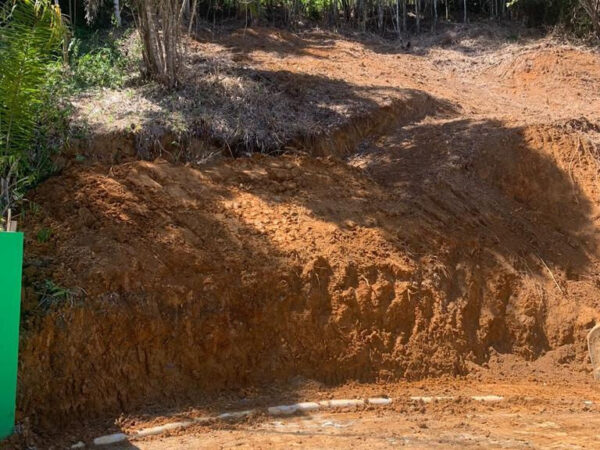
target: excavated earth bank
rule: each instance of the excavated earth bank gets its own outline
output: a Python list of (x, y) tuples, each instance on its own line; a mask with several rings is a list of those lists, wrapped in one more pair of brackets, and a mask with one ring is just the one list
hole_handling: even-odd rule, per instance
[[(497, 353), (511, 353), (530, 361), (560, 347), (561, 361), (576, 370), (588, 370), (584, 335), (600, 318), (600, 274), (598, 256), (600, 186), (597, 121), (557, 119), (545, 124), (521, 124), (491, 116), (461, 114), (465, 105), (451, 108), (431, 95), (420, 94), (372, 118), (366, 131), (356, 121), (355, 143), (342, 133), (324, 137), (326, 144), (314, 142), (315, 153), (323, 156), (328, 145), (336, 150), (337, 157), (300, 155), (224, 159), (200, 168), (164, 161), (130, 161), (111, 166), (101, 162), (69, 163), (62, 173), (43, 184), (29, 199), (40, 207), (28, 214), (23, 333), (20, 367), (19, 415), (42, 427), (132, 409), (157, 401), (165, 405), (194, 398), (201, 393), (287, 379), (298, 375), (328, 383), (421, 378), (465, 374)], [(67, 295), (41, 302), (40, 285), (45, 279), (71, 290)], [(43, 243), (34, 238), (40, 229), (53, 230), (50, 239)], [(416, 111), (412, 122), (405, 111)]]

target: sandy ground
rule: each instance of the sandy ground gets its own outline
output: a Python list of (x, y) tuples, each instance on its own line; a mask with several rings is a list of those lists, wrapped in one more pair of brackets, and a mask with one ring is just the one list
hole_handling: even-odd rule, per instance
[[(570, 383), (551, 386), (543, 382), (488, 383), (457, 381), (446, 382), (367, 386), (315, 392), (303, 400), (321, 400), (325, 398), (352, 398), (366, 393), (387, 392), (394, 400), (391, 406), (343, 409), (329, 412), (315, 412), (285, 417), (268, 417), (263, 411), (241, 423), (222, 423), (213, 426), (199, 427), (158, 437), (135, 440), (113, 448), (125, 449), (240, 448), (389, 448), (397, 447), (418, 448), (596, 448), (600, 443), (600, 391), (598, 386)], [(502, 397), (486, 401), (474, 400), (470, 396), (493, 396)], [(155, 419), (154, 423), (169, 422), (169, 418)], [(143, 419), (132, 428), (144, 428)]]
[[(536, 411), (526, 411), (491, 407), (485, 412), (467, 411), (461, 414), (447, 413), (429, 413), (426, 407), (423, 413), (400, 413), (393, 411), (327, 414), (316, 414), (312, 416), (267, 422), (250, 426), (234, 426), (220, 430), (205, 430), (181, 436), (138, 442), (117, 448), (161, 449), (206, 448), (388, 448), (396, 447), (425, 448), (596, 448), (600, 443), (600, 436), (592, 430), (600, 425), (597, 414), (586, 411), (551, 413)], [(543, 409), (545, 405), (541, 403), (538, 408)]]

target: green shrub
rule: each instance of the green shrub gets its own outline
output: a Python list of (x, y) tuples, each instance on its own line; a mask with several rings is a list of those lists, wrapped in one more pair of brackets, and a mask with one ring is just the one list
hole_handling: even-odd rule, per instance
[(107, 87), (116, 88), (121, 87), (126, 80), (128, 75), (127, 70), (128, 62), (118, 47), (118, 42), (110, 37), (103, 41), (95, 34), (73, 39), (69, 49), (72, 88), (78, 90), (94, 87)]

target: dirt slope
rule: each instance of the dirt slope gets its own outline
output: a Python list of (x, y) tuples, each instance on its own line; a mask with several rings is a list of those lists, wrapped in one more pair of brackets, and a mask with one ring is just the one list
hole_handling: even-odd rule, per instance
[[(178, 165), (164, 160), (125, 162), (110, 166), (91, 155), (86, 163), (69, 162), (62, 174), (47, 181), (30, 197), (41, 209), (27, 218), (28, 241), (19, 403), (20, 418), (29, 417), (36, 426), (128, 410), (154, 402), (191, 401), (206, 392), (259, 384), (299, 375), (329, 383), (402, 379), (467, 374), (499, 352), (534, 361), (550, 350), (561, 349), (560, 359), (575, 371), (588, 369), (583, 336), (600, 318), (598, 127), (593, 97), (576, 120), (543, 110), (545, 98), (533, 91), (525, 103), (502, 86), (509, 77), (495, 73), (488, 53), (481, 57), (489, 69), (466, 71), (463, 57), (444, 69), (431, 64), (432, 55), (454, 58), (454, 50), (433, 49), (426, 56), (408, 55), (333, 37), (298, 38), (307, 55), (276, 59), (290, 71), (317, 70), (356, 86), (383, 76), (354, 70), (364, 54), (383, 65), (398, 60), (393, 108), (386, 103), (366, 117), (362, 111), (341, 131), (305, 140), (301, 148), (326, 157), (295, 155), (218, 160), (202, 167)], [(39, 283), (47, 278), (73, 292), (50, 307), (40, 307)], [(236, 54), (267, 70), (274, 61), (245, 49)], [(551, 71), (541, 71), (548, 90), (562, 83)], [(42, 227), (53, 230), (49, 242), (36, 242), (35, 235)], [(494, 77), (498, 83), (482, 97), (483, 77)], [(419, 80), (411, 76), (411, 61), (425, 68)], [(591, 57), (586, 73), (600, 73), (600, 65)], [(266, 43), (263, 51), (277, 53), (275, 44)], [(524, 119), (514, 112), (534, 111)]]

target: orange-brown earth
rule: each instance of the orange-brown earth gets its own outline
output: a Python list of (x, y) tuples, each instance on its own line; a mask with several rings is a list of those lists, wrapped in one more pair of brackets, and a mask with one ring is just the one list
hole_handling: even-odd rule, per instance
[[(302, 35), (259, 29), (230, 34), (209, 43), (194, 43), (194, 52), (216, 55), (267, 79), (288, 79), (278, 98), (304, 118), (279, 147), (286, 155), (214, 159), (202, 165), (174, 163), (173, 158), (141, 161), (123, 154), (109, 161), (110, 141), (103, 140), (104, 149), (87, 150), (87, 160), (70, 159), (61, 174), (48, 180), (29, 197), (37, 205), (24, 221), (27, 234), (18, 416), (39, 433), (48, 428), (159, 404), (168, 407), (196, 404), (207, 394), (280, 382), (299, 376), (329, 384), (423, 379), (445, 375), (472, 376), (496, 360), (494, 377), (527, 376), (497, 355), (563, 367), (554, 376), (550, 368), (545, 383), (580, 383), (590, 370), (584, 335), (600, 319), (599, 210), (600, 60), (596, 53), (546, 40), (493, 46), (485, 40), (457, 34), (434, 43), (417, 40), (414, 53), (405, 53), (399, 45), (319, 33)], [(70, 295), (39, 301), (43, 279), (70, 289)], [(53, 231), (47, 243), (34, 238), (42, 227)], [(586, 392), (597, 396), (599, 388), (586, 384)], [(316, 132), (311, 126), (322, 118), (324, 126)]]
[[(364, 407), (315, 411), (309, 414), (300, 414), (290, 417), (268, 417), (261, 408), (248, 419), (235, 423), (212, 424), (150, 438), (135, 439), (115, 447), (121, 450), (130, 449), (153, 450), (221, 448), (250, 448), (254, 449), (277, 448), (394, 448), (400, 446), (407, 448), (596, 448), (600, 442), (597, 392), (591, 394), (589, 384), (579, 381), (578, 387), (561, 384), (560, 395), (539, 382), (528, 381), (481, 383), (472, 381), (447, 381), (435, 383), (429, 381), (371, 386), (353, 385), (335, 390), (302, 391), (303, 398), (315, 400), (370, 395), (380, 395), (383, 390), (394, 397), (393, 403), (386, 407)], [(151, 424), (166, 423), (202, 415), (202, 410), (179, 411), (176, 417), (133, 416), (119, 422), (119, 428), (124, 431), (135, 431)], [(491, 392), (503, 396), (503, 400), (491, 402), (474, 401), (470, 396)], [(433, 396), (443, 397), (429, 400)]]

